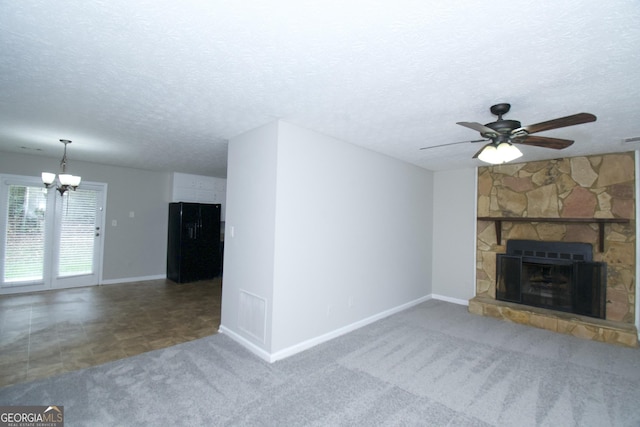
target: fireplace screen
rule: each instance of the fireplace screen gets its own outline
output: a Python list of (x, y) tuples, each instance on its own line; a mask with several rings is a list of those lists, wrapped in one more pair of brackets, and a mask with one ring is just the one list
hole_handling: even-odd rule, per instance
[(592, 262), (592, 248), (590, 244), (558, 242), (543, 242), (524, 240), (508, 240), (507, 245), (507, 254), (498, 254), (497, 263), (498, 278), (496, 292), (496, 299), (600, 318), (605, 318), (606, 263)]

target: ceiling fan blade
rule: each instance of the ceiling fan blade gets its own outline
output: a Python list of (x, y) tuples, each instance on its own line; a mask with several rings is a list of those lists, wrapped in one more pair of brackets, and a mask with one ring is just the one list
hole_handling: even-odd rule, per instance
[(479, 150), (478, 150), (472, 158), (478, 158), (478, 157), (484, 149), (485, 148), (488, 146), (493, 144), (493, 142), (486, 144)]
[(457, 124), (477, 131), (481, 133), (482, 134), (489, 134), (496, 135), (498, 134), (495, 130), (476, 122), (457, 122)]
[(574, 143), (574, 140), (569, 140), (563, 139), (529, 135), (521, 138), (514, 138), (512, 141), (513, 143), (536, 146), (547, 148), (558, 149), (563, 149), (568, 147)]
[(419, 150), (423, 150), (428, 149), (441, 147), (466, 143), (475, 143), (489, 140), (487, 139), (482, 139), (480, 140), (462, 141), (450, 143), (441, 144), (432, 146), (423, 147), (419, 148)]
[(571, 126), (591, 122), (596, 121), (596, 116), (589, 113), (579, 113), (574, 115), (568, 116), (523, 127), (514, 131), (514, 133), (520, 130), (523, 130), (530, 134), (548, 130)]

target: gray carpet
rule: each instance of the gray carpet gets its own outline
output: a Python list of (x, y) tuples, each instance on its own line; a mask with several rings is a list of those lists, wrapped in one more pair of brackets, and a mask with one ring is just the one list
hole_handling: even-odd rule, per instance
[(430, 301), (274, 364), (263, 362), (222, 334), (47, 379), (0, 389), (0, 405), (64, 405), (66, 426), (216, 425), (307, 426), (358, 425), (481, 426), (640, 426), (640, 351), (587, 341), (546, 331), (468, 314), (465, 307), (439, 301)]

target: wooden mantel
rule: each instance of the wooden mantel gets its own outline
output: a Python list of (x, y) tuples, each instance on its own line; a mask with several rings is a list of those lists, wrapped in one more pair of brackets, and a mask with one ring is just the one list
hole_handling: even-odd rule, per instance
[(502, 245), (502, 222), (545, 222), (568, 223), (594, 223), (599, 225), (599, 252), (604, 252), (604, 226), (608, 223), (621, 223), (626, 224), (630, 222), (630, 219), (620, 218), (552, 218), (530, 217), (477, 217), (478, 220), (485, 221), (494, 221), (497, 244)]

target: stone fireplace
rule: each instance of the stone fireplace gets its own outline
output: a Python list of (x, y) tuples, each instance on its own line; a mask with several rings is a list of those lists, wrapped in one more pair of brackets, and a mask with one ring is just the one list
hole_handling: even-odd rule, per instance
[[(478, 201), (476, 297), (469, 302), (469, 310), (473, 313), (492, 316), (590, 339), (637, 347), (638, 338), (635, 326), (635, 167), (634, 152), (482, 167), (478, 169)], [(563, 260), (541, 262), (530, 254), (507, 255), (511, 241), (527, 242), (520, 249), (543, 253), (550, 242), (573, 245), (586, 251), (590, 268), (581, 272)], [(506, 287), (505, 274), (525, 274), (531, 276), (525, 286), (515, 289)], [(604, 281), (602, 290), (594, 292), (576, 286), (589, 278)], [(574, 302), (573, 297), (580, 297), (588, 301)], [(515, 283), (515, 277), (509, 277), (509, 283)]]

